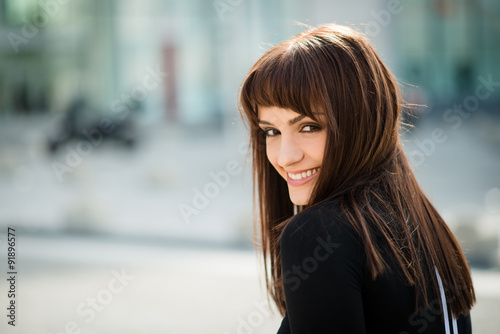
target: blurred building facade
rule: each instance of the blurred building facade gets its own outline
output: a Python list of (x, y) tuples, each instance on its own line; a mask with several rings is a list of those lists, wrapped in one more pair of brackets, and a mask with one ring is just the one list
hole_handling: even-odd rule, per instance
[[(73, 98), (82, 96), (102, 112), (115, 112), (120, 104), (141, 102), (146, 112), (144, 117), (189, 123), (220, 123), (235, 111), (237, 88), (245, 72), (266, 46), (283, 40), (304, 28), (289, 26), (294, 20), (313, 25), (334, 21), (354, 25), (373, 40), (382, 56), (402, 81), (421, 87), (427, 100), (439, 104), (448, 104), (459, 96), (473, 92), (479, 75), (500, 78), (500, 66), (498, 60), (500, 53), (500, 4), (494, 0), (358, 1), (312, 1), (231, 1), (175, 0), (163, 1), (113, 0), (95, 1), (73, 0), (0, 0), (0, 7), (0, 114), (3, 118), (16, 113), (63, 112)], [(150, 90), (144, 89), (143, 80), (150, 70), (166, 73), (158, 87)]]
[[(490, 75), (495, 83), (500, 81), (500, 5), (499, 1), (489, 0), (428, 0), (424, 1), (408, 1), (405, 6), (410, 10), (404, 10), (397, 17), (398, 22), (395, 26), (395, 50), (399, 56), (397, 71), (401, 79), (407, 82), (424, 88), (428, 95), (431, 103), (447, 107), (455, 102), (459, 102), (466, 96), (475, 94), (476, 87), (480, 84), (479, 77), (488, 78)], [(493, 94), (493, 98), (483, 102), (489, 111), (499, 113), (499, 94)]]

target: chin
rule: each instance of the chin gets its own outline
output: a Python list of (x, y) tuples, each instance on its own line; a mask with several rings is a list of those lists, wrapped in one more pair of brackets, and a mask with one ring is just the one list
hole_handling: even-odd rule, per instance
[(310, 189), (306, 189), (308, 190), (298, 191), (289, 191), (290, 199), (293, 204), (298, 205), (307, 205), (309, 201), (310, 197)]

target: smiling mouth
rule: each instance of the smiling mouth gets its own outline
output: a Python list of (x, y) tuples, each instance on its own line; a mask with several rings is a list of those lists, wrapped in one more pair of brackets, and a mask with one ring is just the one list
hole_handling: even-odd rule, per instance
[(314, 168), (303, 172), (294, 174), (292, 173), (287, 173), (287, 176), (293, 180), (301, 180), (313, 175), (316, 174), (319, 169), (320, 168)]
[(319, 168), (320, 167), (307, 170), (297, 173), (293, 173), (287, 172), (286, 175), (286, 180), (289, 186), (296, 187), (297, 187), (301, 186), (309, 182), (315, 178), (318, 175)]

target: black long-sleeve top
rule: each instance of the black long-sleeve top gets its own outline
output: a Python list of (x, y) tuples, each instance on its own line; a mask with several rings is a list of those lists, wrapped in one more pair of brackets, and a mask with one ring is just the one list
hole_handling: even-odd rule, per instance
[[(296, 215), (288, 224), (283, 233), (280, 244), (284, 288), (287, 311), (277, 334), (334, 333), (356, 333), (406, 334), (411, 333), (426, 334), (445, 333), (442, 311), (439, 305), (440, 296), (435, 296), (429, 288), (429, 308), (421, 308), (421, 312), (416, 313), (414, 308), (415, 296), (414, 289), (405, 282), (395, 261), (386, 253), (386, 260), (390, 269), (373, 280), (367, 268), (363, 245), (359, 236), (345, 220), (336, 201), (329, 201), (315, 206)], [(472, 333), (470, 314), (465, 317), (461, 315), (458, 319), (459, 334), (468, 334)]]

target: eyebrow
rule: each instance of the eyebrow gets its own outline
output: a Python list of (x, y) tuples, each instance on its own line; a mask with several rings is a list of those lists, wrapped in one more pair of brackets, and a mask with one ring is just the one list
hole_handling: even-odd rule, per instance
[[(288, 121), (288, 125), (293, 125), (306, 117), (305, 115), (300, 115)], [(274, 125), (271, 123), (263, 120), (259, 120), (258, 124)]]

